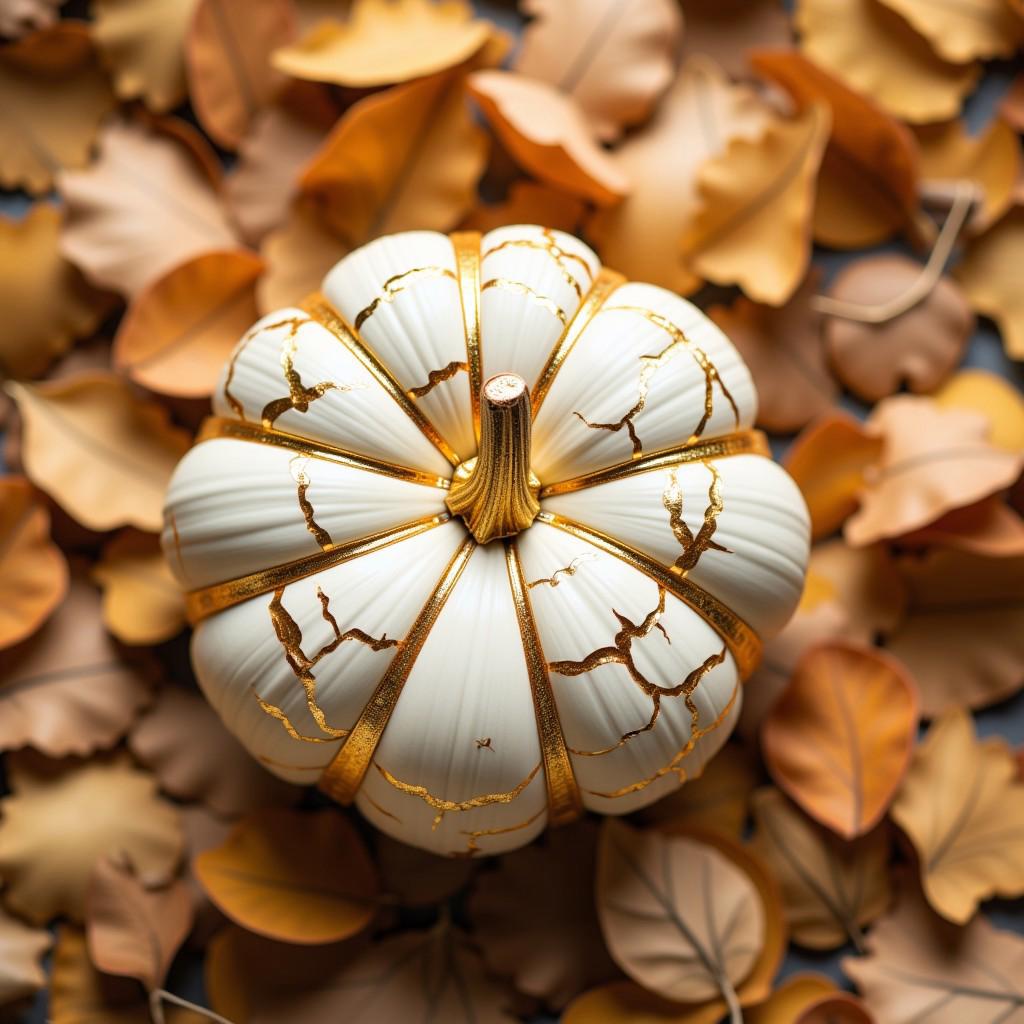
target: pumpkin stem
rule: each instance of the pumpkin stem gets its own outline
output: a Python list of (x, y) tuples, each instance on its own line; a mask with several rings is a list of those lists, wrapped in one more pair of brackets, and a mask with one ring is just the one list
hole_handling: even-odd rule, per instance
[(481, 388), (481, 435), (478, 455), (456, 468), (446, 502), (451, 512), (462, 516), (478, 543), (514, 535), (530, 525), (540, 510), (538, 499), (539, 482), (530, 469), (531, 410), (528, 390), (524, 380), (515, 373), (502, 373), (487, 380)]

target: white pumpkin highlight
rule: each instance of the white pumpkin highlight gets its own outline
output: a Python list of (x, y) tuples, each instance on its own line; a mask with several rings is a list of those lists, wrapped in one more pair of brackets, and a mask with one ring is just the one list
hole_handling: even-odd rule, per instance
[[(757, 399), (744, 363), (720, 330), (687, 301), (654, 286), (625, 283), (577, 239), (536, 226), (516, 226), (478, 236), (413, 232), (376, 241), (344, 258), (325, 278), (323, 296), (265, 317), (241, 340), (221, 379), (211, 420), (176, 472), (168, 493), (163, 544), (197, 621), (192, 654), (202, 688), (232, 731), (271, 770), (294, 782), (318, 782), (395, 837), (447, 855), (489, 854), (512, 848), (583, 808), (622, 814), (657, 799), (699, 772), (731, 732), (742, 703), (741, 678), (751, 671), (763, 639), (782, 627), (800, 596), (808, 548), (807, 513), (798, 491), (751, 430)], [(496, 373), (518, 373), (530, 389), (534, 416), (529, 464), (540, 483), (540, 514), (512, 538), (477, 544), (445, 504), (457, 466), (476, 456), (481, 385)]]

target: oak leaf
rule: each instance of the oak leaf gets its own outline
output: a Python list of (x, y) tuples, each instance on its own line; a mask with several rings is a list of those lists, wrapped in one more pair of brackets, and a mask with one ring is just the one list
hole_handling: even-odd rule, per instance
[(30, 926), (0, 909), (0, 1006), (5, 1007), (14, 1002), (31, 996), (46, 985), (46, 977), (41, 960), (52, 944), (52, 937), (47, 930)]
[(47, 28), (53, 25), (58, 17), (57, 10), (64, 0), (6, 0), (0, 6), (0, 35), (12, 39), (17, 39), (31, 32)]
[(1007, 380), (991, 372), (976, 368), (962, 369), (946, 382), (932, 397), (934, 402), (942, 408), (956, 408), (972, 410), (983, 413), (988, 417), (991, 425), (989, 439), (994, 445), (1013, 451), (1024, 449), (1024, 396)]
[(956, 64), (962, 64), (978, 59), (1012, 56), (1024, 39), (1024, 23), (1005, 0), (973, 0), (968, 6), (936, 4), (930, 0), (878, 0), (884, 5), (901, 16), (932, 46), (939, 57)]
[(681, 51), (684, 60), (696, 55), (704, 55), (713, 59), (735, 80), (749, 76), (749, 54), (754, 49), (790, 47), (793, 43), (793, 32), (786, 9), (774, 0), (683, 0), (685, 27)]
[(504, 202), (478, 205), (463, 222), (462, 229), (486, 233), (499, 227), (522, 224), (538, 224), (573, 234), (577, 233), (585, 208), (583, 201), (562, 191), (527, 180), (512, 182)]

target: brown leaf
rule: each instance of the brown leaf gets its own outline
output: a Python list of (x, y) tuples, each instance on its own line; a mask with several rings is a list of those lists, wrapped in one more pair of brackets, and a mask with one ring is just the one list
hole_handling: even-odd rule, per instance
[(0, 749), (6, 750), (29, 745), (51, 756), (83, 755), (115, 744), (150, 697), (150, 684), (144, 673), (126, 663), (102, 624), (99, 595), (84, 577), (72, 576), (67, 596), (47, 623), (28, 641), (0, 654)]
[(1024, 74), (1018, 73), (1004, 95), (999, 107), (999, 116), (1019, 133), (1024, 130)]
[(1024, 24), (1005, 0), (973, 0), (969, 6), (936, 4), (930, 0), (878, 0), (902, 17), (929, 42), (938, 56), (953, 63), (962, 64), (979, 58), (1010, 57), (1024, 40)]
[(814, 818), (848, 840), (865, 834), (881, 820), (893, 798), (909, 763), (918, 725), (918, 696), (915, 681), (897, 660), (871, 648), (831, 641), (803, 654), (787, 690), (767, 715), (761, 730), (762, 748), (768, 770), (777, 784)]
[(815, 63), (854, 89), (870, 97), (895, 116), (912, 123), (923, 123), (952, 118), (958, 114), (962, 100), (978, 80), (980, 69), (972, 64), (954, 65), (939, 59), (925, 40), (900, 17), (877, 0), (797, 0), (794, 24), (801, 36), (801, 49)]
[(134, 297), (114, 339), (113, 358), (115, 367), (140, 385), (158, 393), (190, 398), (207, 397), (212, 393), (224, 364), (241, 337), (258, 317), (255, 296), (256, 283), (263, 270), (263, 261), (247, 250), (205, 252), (182, 263), (148, 285)]
[(794, 1024), (799, 1014), (815, 1002), (836, 992), (835, 982), (821, 975), (808, 973), (792, 975), (764, 1002), (750, 1009), (745, 1015), (745, 1024)]
[(269, 104), (285, 83), (285, 77), (270, 65), (270, 56), (275, 48), (291, 38), (296, 30), (293, 7), (289, 0), (262, 0), (257, 4), (228, 0), (198, 0), (185, 39), (185, 58), (190, 98), (201, 125), (218, 144), (230, 149), (236, 148), (246, 135), (256, 114)]
[(931, 397), (942, 408), (956, 408), (973, 410), (985, 414), (991, 425), (989, 440), (997, 446), (1013, 451), (1024, 449), (1024, 395), (1007, 380), (986, 370), (970, 368), (958, 372)]
[(476, 873), (476, 862), (468, 858), (454, 858), (442, 857), (395, 840), (381, 832), (376, 832), (373, 843), (376, 863), (381, 876), (380, 888), (383, 895), (382, 902), (396, 900), (399, 906), (420, 907), (445, 903), (468, 884)]
[(1024, 517), (1006, 502), (1002, 495), (995, 495), (965, 508), (952, 511), (928, 526), (899, 538), (901, 548), (947, 547), (991, 558), (1024, 556)]
[(835, 949), (851, 941), (860, 949), (864, 938), (860, 929), (885, 911), (891, 898), (888, 868), (890, 841), (884, 824), (853, 841), (842, 841), (801, 814), (778, 790), (765, 788), (753, 794), (753, 809), (756, 825), (753, 846), (771, 868), (780, 885), (790, 933), (794, 942), (815, 950)]
[[(573, 1001), (561, 1018), (561, 1024), (719, 1024), (726, 1010), (725, 1004), (719, 1000), (697, 1004), (688, 1003), (684, 1004), (663, 999), (632, 981), (615, 981), (586, 992)], [(749, 1023), (751, 1010), (744, 1010), (743, 1020)]]
[(505, 200), (499, 203), (478, 205), (462, 224), (463, 230), (474, 230), (486, 233), (498, 227), (522, 224), (538, 224), (572, 234), (577, 233), (585, 208), (584, 203), (577, 198), (550, 187), (525, 180), (512, 182)]
[[(880, 324), (863, 323), (837, 316), (827, 317), (824, 332), (831, 364), (843, 386), (867, 402), (875, 402), (904, 388), (916, 393), (931, 393), (953, 372), (963, 358), (976, 323), (965, 295), (950, 277), (941, 277), (925, 299), (903, 314)], [(828, 289), (829, 296), (841, 301), (867, 305), (883, 304), (904, 293), (921, 274), (922, 265), (900, 254), (885, 254), (852, 261), (838, 274)]]
[(45, 986), (46, 977), (41, 960), (52, 944), (52, 938), (47, 930), (30, 926), (0, 909), (0, 1006), (6, 1007), (10, 1004), (30, 996)]
[(47, 507), (35, 494), (27, 479), (9, 476), (0, 478), (0, 648), (8, 647), (25, 639), (38, 630), (66, 595), (68, 587), (68, 567), (63, 555), (50, 539), (50, 519)]
[(683, 0), (685, 27), (681, 51), (684, 59), (697, 55), (705, 55), (713, 59), (734, 79), (745, 78), (749, 73), (748, 59), (751, 49), (782, 48), (792, 45), (793, 35), (790, 20), (783, 6), (775, 0)]
[(794, 1024), (875, 1024), (875, 1019), (864, 1004), (854, 996), (844, 992), (838, 992), (821, 998), (805, 1009), (796, 1020)]
[(676, 0), (641, 0), (625, 6), (617, 0), (525, 0), (520, 10), (533, 19), (524, 30), (514, 69), (527, 77), (543, 80), (576, 100), (598, 138), (606, 142), (618, 138), (624, 127), (645, 122), (674, 75), (674, 57), (682, 30), (682, 20)]
[(57, 9), (64, 0), (6, 0), (0, 6), (0, 36), (14, 39), (19, 38), (31, 32), (47, 28), (53, 25), (57, 19)]
[(64, 21), (0, 48), (0, 132), (5, 142), (0, 154), (0, 187), (23, 188), (36, 195), (52, 189), (56, 172), (61, 169), (86, 165), (99, 123), (115, 104), (106, 79), (98, 65), (87, 27), (83, 23)]
[(87, 170), (62, 172), (57, 185), (68, 206), (68, 215), (62, 234), (62, 252), (94, 282), (128, 297), (190, 257), (212, 250), (234, 248), (236, 241), (220, 201), (202, 167), (180, 143), (136, 123), (114, 122), (100, 132), (100, 157)]
[(5, 760), (12, 793), (2, 799), (3, 826), (0, 830), (0, 871), (5, 881), (5, 905), (31, 922), (43, 923), (60, 914), (79, 921), (84, 917), (86, 892), (91, 871), (98, 858), (113, 851), (130, 859), (140, 877), (155, 883), (169, 878), (182, 854), (183, 839), (176, 809), (157, 796), (155, 779), (131, 766), (123, 756), (101, 757), (78, 763), (48, 761), (37, 754), (22, 751), (9, 754)]

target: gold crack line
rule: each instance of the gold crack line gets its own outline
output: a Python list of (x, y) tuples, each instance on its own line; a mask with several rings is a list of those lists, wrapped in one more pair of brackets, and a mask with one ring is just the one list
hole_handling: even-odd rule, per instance
[(740, 677), (745, 680), (753, 671), (761, 659), (762, 643), (756, 632), (727, 606), (687, 577), (678, 574), (649, 556), (620, 542), (597, 530), (565, 517), (542, 510), (535, 521), (549, 525), (589, 543), (629, 564), (652, 579), (686, 604), (710, 625), (721, 637), (736, 661)]
[(322, 551), (276, 566), (228, 581), (191, 591), (186, 594), (186, 609), (189, 622), (194, 625), (211, 615), (315, 574), (413, 537), (446, 522), (451, 518), (449, 513), (445, 512), (435, 516), (424, 517), (391, 529), (359, 537), (337, 545), (329, 552)]
[(548, 809), (542, 806), (537, 812), (525, 821), (509, 826), (467, 831), (469, 830), (460, 830), (460, 834), (467, 836), (467, 845), (466, 850), (452, 852), (449, 856), (455, 858), (470, 858), (482, 850), (475, 840), (484, 837), (506, 834), (527, 828), (537, 820)]
[(493, 288), (510, 291), (524, 295), (531, 301), (552, 314), (563, 326), (563, 330), (570, 320), (564, 310), (552, 299), (539, 293), (526, 283), (521, 281), (502, 278), (491, 278), (484, 282), (480, 289), (481, 293)]
[(225, 400), (242, 422), (247, 422), (244, 409), (244, 404), (230, 391), (238, 361), (249, 344), (258, 336), (282, 327), (289, 327), (287, 338), (293, 338), (301, 325), (309, 321), (300, 317), (289, 317), (266, 325), (250, 328), (237, 344), (230, 357), (222, 391)]
[(406, 290), (406, 281), (411, 278), (424, 277), (436, 279), (443, 278), (448, 278), (454, 281), (456, 276), (451, 269), (438, 266), (426, 266), (410, 269), (393, 276), (385, 281), (381, 289), (381, 293), (356, 315), (354, 322), (355, 330), (359, 330), (363, 325), (376, 311), (382, 303), (392, 303), (398, 294)]
[(546, 585), (554, 589), (563, 581), (559, 577), (574, 577), (584, 562), (597, 558), (592, 552), (584, 552), (571, 560), (569, 564), (554, 571), (550, 577), (537, 579), (526, 584), (526, 589), (531, 590), (540, 585)]
[(436, 386), (453, 378), (460, 372), (468, 372), (468, 364), (464, 361), (450, 361), (445, 367), (429, 371), (426, 384), (410, 389), (406, 393), (410, 399), (416, 399), (424, 397), (432, 391)]
[(401, 820), (394, 814), (385, 808), (369, 794), (364, 794), (366, 801), (376, 810), (383, 815), (393, 820), (400, 825), (402, 824)]
[(399, 406), (408, 417), (453, 466), (457, 466), (463, 461), (422, 412), (406, 394), (392, 374), (378, 357), (323, 295), (316, 293), (304, 299), (300, 305), (310, 317), (331, 333), (361, 364)]
[[(292, 771), (303, 772), (319, 772), (322, 768), (318, 765), (301, 765), (280, 761), (265, 755), (257, 755), (257, 759), (260, 763), (269, 767), (274, 767)], [(312, 742), (321, 742), (317, 739)]]
[(167, 512), (167, 521), (172, 533), (173, 544), (173, 548), (180, 573), (182, 582), (187, 582), (188, 575), (183, 558), (181, 539), (177, 523), (176, 516), (173, 512)]
[(312, 737), (299, 733), (286, 714), (277, 706), (261, 697), (253, 688), (252, 693), (261, 708), (266, 714), (280, 722), (289, 736), (298, 741), (317, 744), (337, 742), (339, 737), (345, 734), (343, 730), (339, 730), (339, 736)]
[(578, 491), (583, 489), (629, 478), (639, 474), (691, 463), (748, 454), (770, 457), (770, 448), (764, 434), (756, 429), (731, 434), (705, 441), (687, 444), (643, 455), (639, 458), (619, 463), (593, 472), (543, 486), (540, 492), (540, 498)]
[(713, 464), (704, 463), (712, 476), (708, 491), (708, 501), (700, 528), (695, 536), (683, 517), (684, 494), (678, 483), (676, 467), (670, 470), (667, 483), (662, 493), (662, 503), (669, 516), (669, 526), (682, 551), (673, 564), (672, 569), (684, 576), (695, 568), (701, 557), (708, 549), (728, 554), (733, 552), (714, 540), (719, 515), (724, 508), (720, 487), (721, 483), (720, 475)]
[(280, 357), (280, 361), (289, 390), (288, 396), (268, 402), (261, 411), (261, 422), (264, 429), (273, 429), (274, 422), (286, 412), (293, 410), (303, 413), (308, 412), (310, 405), (331, 391), (351, 392), (362, 385), (339, 384), (331, 381), (323, 381), (308, 387), (303, 385), (301, 377), (294, 365), (294, 359), (297, 352), (297, 339), (295, 335), (296, 326), (283, 343)]
[(480, 301), (481, 257), (479, 232), (454, 232), (449, 237), (454, 251), (467, 357), (471, 411), (475, 437), (479, 442), (481, 417), (480, 408), (480, 394), (482, 386), (482, 363)]
[(452, 557), (352, 729), (349, 736), (325, 769), (318, 784), (322, 791), (340, 803), (351, 803), (365, 776), (381, 738), (397, 704), (405, 684), (437, 618), (459, 579), (477, 545), (470, 536), (460, 546)]
[(306, 471), (310, 458), (300, 455), (294, 455), (289, 462), (289, 468), (291, 475), (297, 486), (297, 499), (308, 531), (314, 538), (322, 550), (329, 551), (335, 547), (333, 540), (329, 532), (315, 521), (315, 510), (307, 494), (311, 481)]
[(578, 785), (568, 751), (552, 686), (517, 547), (513, 539), (505, 542), (506, 567), (517, 617), (532, 694), (547, 791), (550, 822), (554, 825), (567, 823), (578, 817), (583, 809)]
[(531, 238), (509, 239), (483, 252), (482, 258), (484, 259), (507, 248), (528, 248), (545, 252), (554, 261), (567, 284), (574, 289), (579, 299), (583, 298), (583, 289), (578, 279), (569, 270), (564, 260), (572, 260), (582, 267), (586, 274), (588, 283), (592, 278), (591, 268), (583, 258), (562, 248), (548, 228), (543, 230), (544, 242)]

